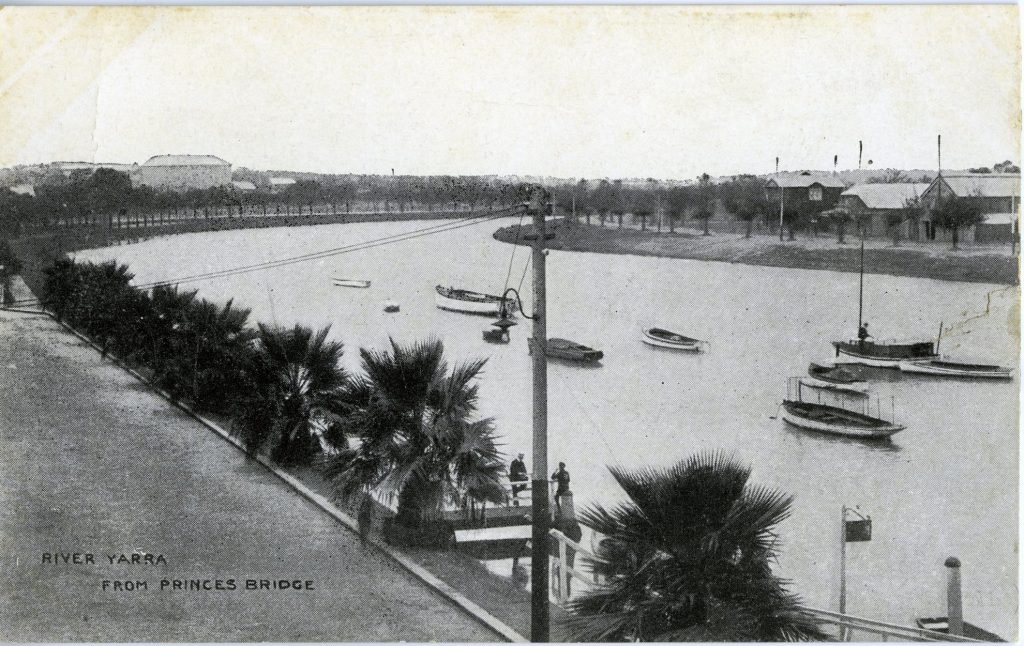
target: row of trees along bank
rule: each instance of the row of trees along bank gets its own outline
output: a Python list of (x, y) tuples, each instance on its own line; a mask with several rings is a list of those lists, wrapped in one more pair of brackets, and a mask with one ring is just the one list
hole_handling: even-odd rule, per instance
[(279, 191), (264, 187), (246, 191), (222, 186), (184, 191), (156, 190), (148, 186), (133, 186), (127, 173), (101, 168), (94, 171), (75, 171), (68, 175), (53, 173), (41, 178), (34, 188), (35, 196), (0, 189), (0, 234), (17, 235), (23, 232), (36, 232), (59, 226), (89, 225), (104, 226), (161, 224), (170, 219), (242, 216), (250, 215), (335, 214), (356, 212), (456, 212), (495, 208), (527, 199), (529, 188), (520, 183), (459, 177), (394, 177), (366, 176), (356, 179), (346, 176), (321, 176), (317, 179), (301, 179)]
[[(504, 458), (498, 449), (493, 419), (478, 416), (478, 380), (484, 359), (448, 366), (440, 340), (403, 345), (393, 341), (385, 350), (360, 349), (361, 374), (350, 374), (341, 367), (343, 344), (328, 339), (329, 328), (249, 326), (249, 310), (213, 303), (174, 286), (157, 286), (148, 292), (132, 287), (128, 267), (114, 263), (85, 264), (63, 259), (48, 270), (44, 302), (56, 317), (90, 336), (105, 353), (114, 353), (176, 398), (201, 411), (229, 416), (231, 432), (250, 450), (283, 465), (318, 468), (365, 522), (373, 493), (397, 499), (397, 512), (384, 528), (385, 537), (401, 544), (448, 545), (451, 533), (440, 518), (444, 505), (478, 501), (503, 502)], [(750, 470), (729, 456), (709, 454), (696, 456), (668, 469), (611, 470), (629, 500), (610, 509), (597, 504), (583, 511), (581, 520), (603, 537), (590, 564), (604, 581), (573, 600), (566, 626), (573, 640), (769, 641), (818, 640), (826, 638), (771, 568), (777, 554), (777, 526), (790, 515), (792, 496), (748, 484)]]

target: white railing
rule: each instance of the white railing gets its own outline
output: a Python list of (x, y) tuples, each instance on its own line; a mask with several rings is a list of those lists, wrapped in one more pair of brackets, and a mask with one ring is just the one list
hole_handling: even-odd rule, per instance
[[(802, 607), (803, 611), (820, 623), (837, 627), (840, 640), (851, 641), (851, 635), (855, 632), (872, 636), (878, 636), (878, 639), (859, 639), (854, 641), (940, 642), (981, 643), (980, 640), (914, 627), (903, 626), (816, 608)], [(600, 584), (599, 577), (580, 568), (576, 561), (570, 567), (569, 550), (575, 551), (576, 557), (594, 557), (591, 551), (556, 530), (551, 530), (550, 537), (558, 543), (558, 557), (551, 556), (551, 596), (556, 603), (563, 605), (569, 600), (571, 593), (571, 579), (577, 579), (586, 586)]]

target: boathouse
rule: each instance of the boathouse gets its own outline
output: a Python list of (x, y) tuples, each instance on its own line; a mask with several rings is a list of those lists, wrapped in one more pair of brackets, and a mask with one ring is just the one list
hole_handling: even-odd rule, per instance
[(811, 210), (819, 212), (827, 210), (835, 206), (846, 186), (837, 175), (813, 173), (808, 170), (794, 174), (783, 173), (769, 178), (765, 184), (766, 194), (768, 199), (778, 204), (780, 197), (784, 198), (787, 207), (799, 208), (806, 204), (812, 206)]
[(919, 239), (918, 220), (921, 214), (921, 197), (930, 184), (924, 183), (895, 183), (891, 184), (871, 183), (853, 185), (841, 194), (836, 209), (840, 210), (858, 223), (865, 236), (873, 237), (886, 237), (894, 234), (893, 227), (899, 227), (899, 236), (906, 239)]
[(932, 214), (942, 200), (955, 197), (977, 203), (986, 220), (981, 224), (963, 229), (960, 234), (960, 239), (967, 242), (1009, 242), (1016, 236), (1021, 185), (1021, 175), (1017, 173), (958, 173), (939, 175), (922, 194), (924, 209), (918, 240), (950, 240), (951, 233), (931, 223)]

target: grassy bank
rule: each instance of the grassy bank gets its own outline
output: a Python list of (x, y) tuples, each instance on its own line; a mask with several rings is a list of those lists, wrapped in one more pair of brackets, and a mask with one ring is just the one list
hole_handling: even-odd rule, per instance
[[(548, 244), (549, 248), (570, 251), (621, 254), (728, 262), (761, 266), (853, 272), (860, 271), (860, 246), (852, 236), (845, 245), (838, 245), (834, 238), (802, 238), (795, 241), (780, 242), (773, 237), (756, 236), (749, 239), (731, 234), (706, 236), (688, 232), (664, 233), (588, 225), (564, 220), (548, 222), (548, 230), (556, 235)], [(1018, 257), (1010, 254), (1008, 247), (976, 246), (955, 251), (941, 244), (906, 243), (899, 247), (892, 246), (891, 240), (867, 240), (864, 265), (866, 273), (957, 281), (1003, 284), (1018, 284)], [(495, 232), (494, 237), (500, 241), (525, 245), (524, 236), (532, 232), (532, 225), (524, 225), (521, 232), (517, 226), (504, 227)]]

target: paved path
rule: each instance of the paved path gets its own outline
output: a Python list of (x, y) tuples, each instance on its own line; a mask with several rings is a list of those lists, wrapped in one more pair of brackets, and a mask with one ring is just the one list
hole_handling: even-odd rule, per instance
[[(0, 312), (0, 641), (496, 641), (500, 637), (375, 551), (241, 452), (153, 394), (48, 318)], [(246, 580), (312, 580), (312, 590), (244, 590)], [(150, 554), (159, 563), (110, 563), (108, 555)], [(114, 581), (146, 581), (146, 590), (114, 591)], [(79, 554), (77, 563), (45, 563), (51, 553)], [(212, 590), (173, 590), (174, 580), (204, 587)], [(161, 580), (173, 582), (161, 592)]]

